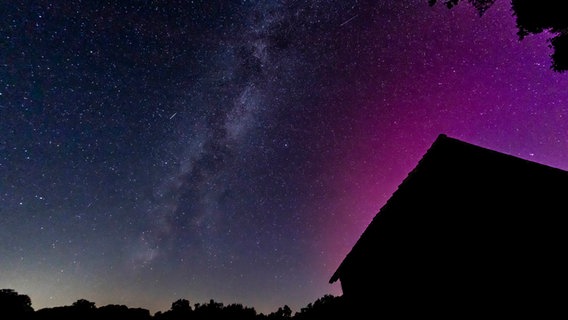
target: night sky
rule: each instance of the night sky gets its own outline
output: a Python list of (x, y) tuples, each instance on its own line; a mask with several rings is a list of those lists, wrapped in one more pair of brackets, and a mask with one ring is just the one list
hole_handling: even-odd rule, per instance
[(568, 170), (568, 75), (552, 71), (547, 34), (531, 35), (520, 41), (509, 1), (499, 0), (482, 17), (465, 2), (450, 10), (441, 4), (429, 8), (427, 0), (367, 1), (345, 0), (317, 1), (0, 1), (0, 285), (30, 296), (34, 308), (69, 305), (81, 297), (102, 305), (121, 304), (157, 311), (167, 311), (173, 301), (240, 303), (267, 314), (286, 304), (296, 311), (326, 294), (341, 295), (340, 284), (327, 282), (367, 225), (440, 133), (481, 146), (562, 169)]

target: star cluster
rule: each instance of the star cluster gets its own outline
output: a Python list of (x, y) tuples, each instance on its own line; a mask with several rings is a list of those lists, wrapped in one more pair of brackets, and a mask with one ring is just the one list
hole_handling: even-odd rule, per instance
[(5, 1), (0, 4), (0, 225), (0, 286), (31, 296), (34, 308), (67, 305), (83, 297), (101, 305), (115, 303), (166, 311), (174, 300), (237, 302), (267, 313), (287, 304), (295, 311), (327, 293), (341, 295), (340, 287), (327, 281), (369, 222), (440, 133), (520, 157), (568, 170), (567, 76), (551, 71), (547, 33), (517, 39), (514, 17), (507, 1), (498, 1), (481, 17), (465, 2), (450, 10), (442, 6), (428, 7), (428, 1), (177, 1)]

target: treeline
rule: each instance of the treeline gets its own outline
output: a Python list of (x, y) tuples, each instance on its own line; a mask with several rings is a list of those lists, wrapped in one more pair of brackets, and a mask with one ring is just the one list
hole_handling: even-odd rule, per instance
[(141, 308), (130, 308), (126, 306), (113, 304), (97, 307), (95, 303), (81, 298), (69, 306), (63, 306), (34, 310), (29, 296), (19, 293), (12, 289), (0, 289), (0, 319), (11, 320), (53, 320), (70, 319), (93, 320), (116, 320), (120, 319), (137, 320), (175, 320), (182, 319), (191, 320), (212, 319), (227, 320), (231, 319), (248, 320), (275, 320), (290, 319), (301, 320), (337, 318), (344, 311), (342, 298), (331, 295), (325, 295), (293, 314), (292, 310), (286, 305), (269, 314), (258, 313), (254, 308), (244, 306), (240, 304), (231, 304), (227, 305), (213, 300), (203, 304), (197, 303), (192, 306), (188, 300), (180, 299), (172, 303), (171, 308), (165, 312), (159, 311), (152, 315), (149, 310)]

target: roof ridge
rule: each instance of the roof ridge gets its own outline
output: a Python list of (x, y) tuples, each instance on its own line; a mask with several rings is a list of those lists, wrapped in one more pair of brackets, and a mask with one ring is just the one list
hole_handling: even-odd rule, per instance
[[(436, 139), (423, 155), (414, 167), (400, 183), (389, 198), (372, 219), (339, 266), (329, 281), (331, 284), (339, 279), (340, 271), (345, 263), (361, 243), (365, 241), (371, 231), (370, 227), (375, 224), (383, 212), (389, 208), (401, 192), (401, 189), (408, 185), (410, 180), (417, 176), (417, 172), (430, 168), (424, 163), (440, 155), (444, 157), (448, 155), (444, 152), (454, 152), (454, 148), (466, 148), (467, 152), (473, 151), (478, 153), (481, 152), (484, 154), (484, 158), (488, 156), (497, 158), (501, 160), (514, 161), (518, 164), (522, 163), (526, 165), (557, 174), (561, 174), (568, 177), (568, 171), (550, 166), (509, 154), (487, 148), (482, 146), (467, 142), (454, 138), (442, 133), (438, 135)], [(457, 152), (462, 152), (458, 149)]]

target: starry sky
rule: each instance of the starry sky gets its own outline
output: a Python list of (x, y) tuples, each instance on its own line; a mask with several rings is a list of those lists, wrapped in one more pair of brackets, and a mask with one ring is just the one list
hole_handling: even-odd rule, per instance
[(427, 0), (367, 1), (358, 0), (182, 1), (18, 1), (0, 1), (0, 242), (0, 288), (12, 288), (31, 297), (34, 308), (68, 305), (82, 297), (101, 305), (120, 304), (164, 312), (179, 297), (199, 304), (213, 299), (225, 303), (241, 303), (267, 314), (286, 304), (296, 311), (326, 294), (341, 295), (340, 284), (327, 281), (380, 208), (440, 133), (488, 148), (566, 170), (568, 166), (568, 75), (552, 71), (547, 34), (530, 35), (520, 42), (509, 1), (499, 0), (482, 17), (465, 2), (450, 10), (440, 4), (429, 8)]

